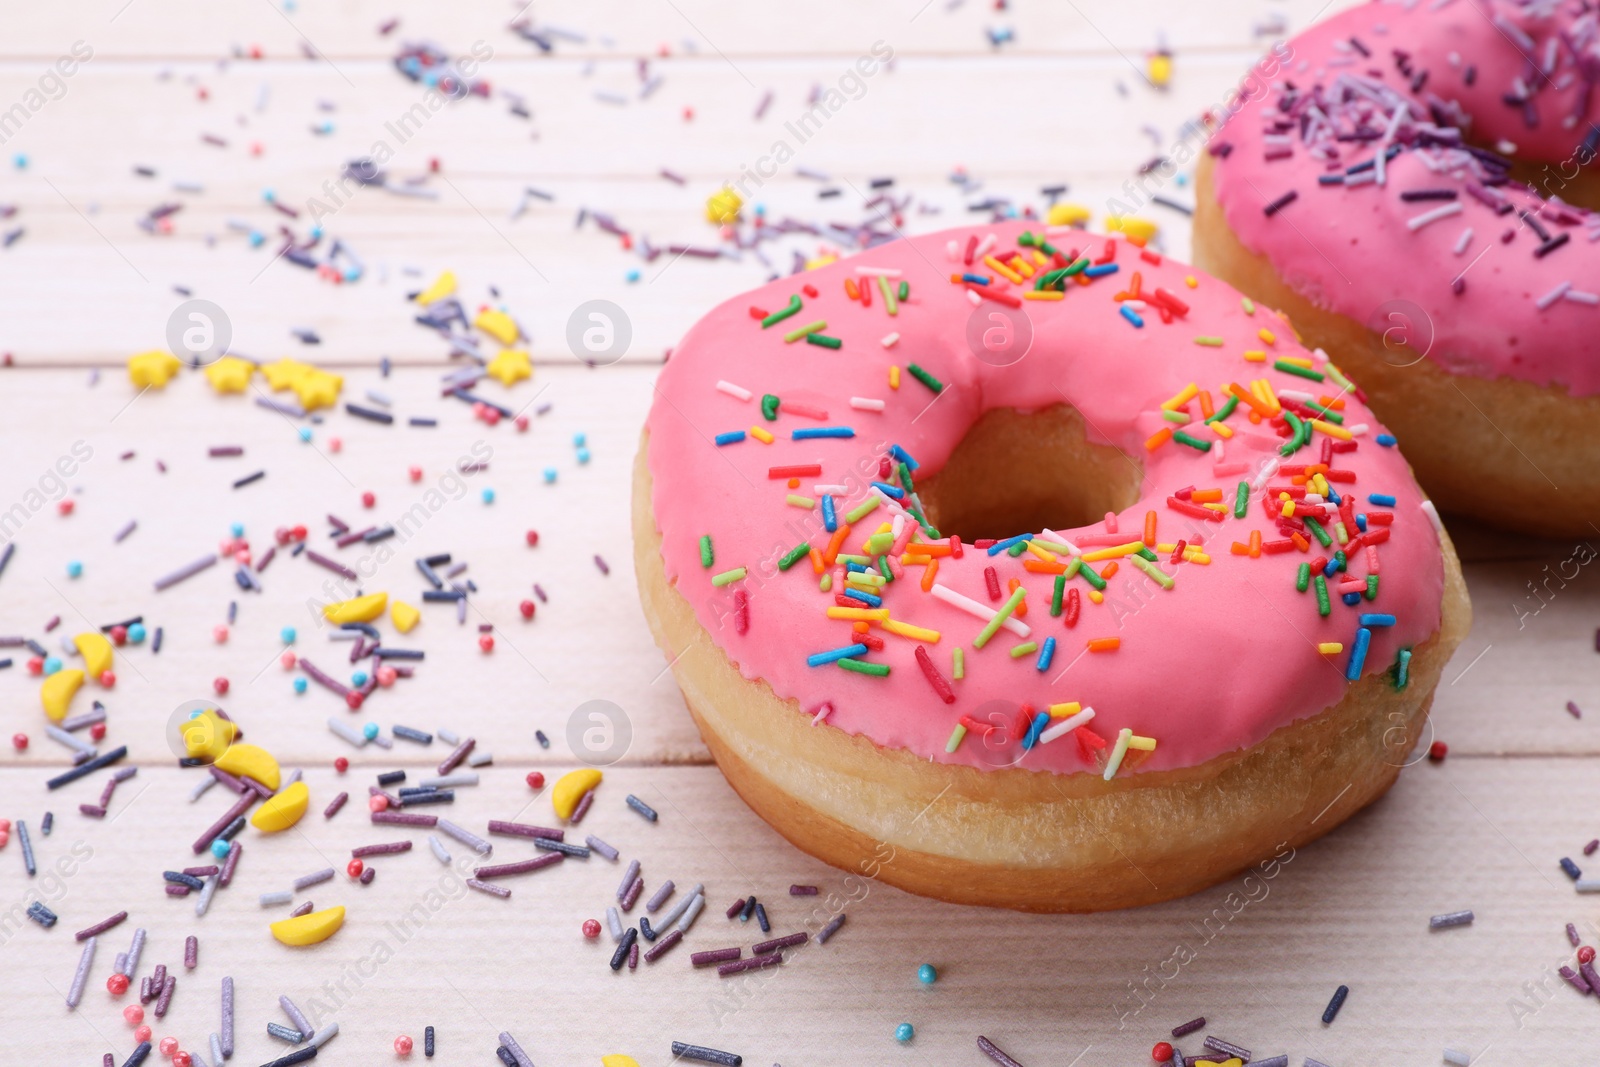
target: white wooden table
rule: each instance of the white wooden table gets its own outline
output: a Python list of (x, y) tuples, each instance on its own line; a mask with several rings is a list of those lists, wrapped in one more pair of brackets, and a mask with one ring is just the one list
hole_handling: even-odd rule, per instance
[[(263, 1031), (282, 993), (341, 1026), (331, 1063), (388, 1062), (392, 1038), (436, 1026), (441, 1064), (494, 1063), (495, 1034), (509, 1029), (541, 1066), (622, 1053), (661, 1067), (678, 1039), (743, 1053), (749, 1063), (985, 1063), (973, 1040), (984, 1033), (1026, 1065), (1138, 1063), (1171, 1026), (1204, 1013), (1213, 1032), (1256, 1051), (1333, 1064), (1433, 1064), (1448, 1045), (1487, 1063), (1576, 1062), (1595, 1048), (1596, 1008), (1557, 979), (1567, 921), (1600, 939), (1596, 913), (1556, 866), (1593, 837), (1600, 727), (1563, 706), (1600, 711), (1599, 593), (1592, 567), (1527, 599), (1574, 549), (1455, 524), (1477, 620), (1437, 694), (1432, 721), (1450, 759), (1408, 767), (1391, 796), (1296, 857), (1241, 907), (1241, 882), (1134, 913), (1048, 918), (948, 907), (846, 877), (797, 853), (743, 807), (708, 760), (636, 607), (627, 528), (629, 462), (662, 354), (705, 308), (767, 276), (757, 260), (632, 256), (578, 211), (602, 212), (657, 244), (715, 245), (704, 197), (770, 151), (816, 85), (832, 86), (879, 41), (896, 54), (756, 194), (771, 218), (858, 223), (872, 178), (893, 176), (912, 233), (968, 220), (967, 205), (994, 195), (1039, 208), (1057, 183), (1099, 215), (1138, 165), (1174, 142), (1180, 122), (1222, 96), (1254, 56), (1253, 27), (1275, 17), (1301, 28), (1321, 2), (1095, 5), (1015, 0), (1008, 11), (944, 0), (761, 6), (694, 0), (535, 4), (536, 24), (578, 31), (546, 55), (505, 27), (516, 8), (499, 4), (96, 0), (74, 5), (10, 5), (0, 46), (0, 108), (25, 105), (0, 148), (0, 233), (24, 231), (1, 255), (0, 512), (23, 504), (15, 557), (0, 578), (0, 631), (45, 641), (141, 613), (166, 642), (119, 653), (105, 745), (126, 744), (138, 769), (101, 822), (78, 815), (104, 776), (46, 794), (42, 783), (70, 762), (48, 737), (22, 653), (0, 679), (5, 734), (27, 731), (32, 746), (0, 755), (0, 816), (32, 826), (41, 875), (26, 878), (15, 833), (0, 855), (0, 1010), (10, 1059), (83, 1065), (134, 1043), (103, 983), (136, 924), (151, 931), (143, 969), (164, 961), (180, 978), (171, 1011), (154, 1030), (204, 1052), (224, 974), (238, 984), (238, 1063), (264, 1063), (287, 1050)], [(359, 796), (331, 822), (319, 812), (339, 788), (361, 793), (379, 769), (425, 774), (445, 746), (362, 750), (341, 780), (328, 716), (472, 734), (496, 760), (446, 815), (480, 831), (488, 818), (552, 819), (522, 775), (569, 770), (568, 717), (596, 698), (623, 710), (633, 738), (583, 826), (642, 862), (647, 885), (706, 883), (710, 904), (684, 945), (656, 964), (615, 975), (578, 927), (612, 901), (619, 867), (596, 857), (516, 881), (509, 902), (463, 891), (414, 833), (367, 827)], [(323, 689), (296, 696), (277, 660), (282, 626), (298, 628), (297, 649), (340, 677), (351, 669), (306, 605), (331, 574), (283, 556), (242, 594), (223, 565), (157, 595), (153, 579), (211, 550), (240, 522), (259, 553), (276, 527), (304, 523), (325, 550), (326, 516), (392, 522), (431, 489), (459, 486), (362, 584), (416, 600), (415, 556), (451, 551), (480, 587), (465, 626), (436, 604), (405, 643), (428, 653), (415, 675), (352, 717)], [(188, 803), (197, 772), (176, 769), (164, 735), (170, 715), (221, 675), (232, 683), (224, 706), (287, 767), (303, 767), (315, 809), (292, 834), (247, 834), (239, 876), (204, 918), (162, 893), (160, 871), (192, 864), (188, 844), (225, 806), (220, 789)], [(211, 390), (197, 373), (140, 396), (126, 381), (126, 356), (163, 345), (179, 285), (225, 309), (237, 351), (265, 360), (289, 355), (340, 369), (350, 401), (375, 388), (392, 398), (397, 426), (330, 414), (302, 443), (297, 421)], [(404, 298), (446, 268), (458, 272), (464, 303), (504, 302), (531, 335), (535, 381), (481, 394), (534, 415), (525, 435), (437, 395), (448, 352)], [(338, 286), (274, 257), (279, 223), (307, 234), (306, 201), (384, 139), (393, 181), (426, 175), (430, 200), (365, 188), (321, 222), (365, 263), (361, 280)], [(776, 935), (810, 927), (843, 902), (851, 918), (836, 939), (771, 971), (728, 981), (688, 966), (689, 951), (759, 940), (721, 910), (749, 892), (767, 901)], [(401, 42), (425, 39), (460, 55), (483, 41), (491, 95), (446, 106), (401, 145), (388, 127), (422, 98), (390, 63)], [(257, 896), (327, 865), (341, 874), (301, 896), (350, 908), (345, 930), (315, 950), (289, 950), (270, 939)], [(568, 316), (588, 299), (613, 300), (628, 316), (634, 340), (615, 366), (583, 367), (565, 343)], [(62, 1003), (79, 951), (70, 933), (125, 908), (131, 920), (104, 937), (81, 1006)], [(362, 888), (342, 875), (351, 846), (406, 837), (418, 843)], [(1170, 90), (1142, 83), (1143, 55), (1163, 42), (1177, 54)], [(1187, 253), (1182, 215), (1156, 206), (1166, 249)], [(81, 40), (94, 54), (59, 83), (40, 79)], [(47, 473), (78, 441), (93, 452), (59, 488)], [(1429, 934), (1429, 914), (1474, 908), (1472, 927)], [(166, 236), (136, 226), (160, 203), (182, 203)], [(451, 465), (487, 444), (489, 469), (453, 482)], [(779, 269), (823, 243), (811, 237), (768, 249)], [(62, 917), (48, 932), (19, 917), (40, 896)], [(1318, 1018), (1339, 983), (1353, 990), (1334, 1026)], [(536, 581), (550, 594), (532, 623), (516, 610)], [(631, 791), (661, 811), (653, 826), (622, 806)], [(210, 636), (233, 600), (239, 614), (225, 645)], [(200, 966), (181, 969), (183, 937), (200, 937)], [(791, 882), (821, 885), (820, 901), (787, 897)], [(497, 649), (479, 652), (476, 625), (493, 626)], [(497, 859), (526, 855), (516, 840), (497, 839)], [(983, 187), (965, 191), (948, 179), (961, 166)], [(924, 961), (941, 971), (932, 988), (915, 978)], [(256, 249), (233, 222), (268, 235)]]

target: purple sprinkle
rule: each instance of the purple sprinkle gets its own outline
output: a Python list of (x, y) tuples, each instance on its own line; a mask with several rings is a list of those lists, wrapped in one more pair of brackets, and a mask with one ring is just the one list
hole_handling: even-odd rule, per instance
[(1298, 198), (1298, 192), (1292, 189), (1265, 206), (1263, 210), (1267, 217), (1273, 216)]
[(1575, 947), (1581, 945), (1581, 938), (1574, 924), (1569, 922), (1566, 926), (1566, 931), (1570, 944)]
[(1566, 710), (1575, 718), (1581, 718), (1581, 710), (1574, 702), (1569, 700), (1566, 704)]
[(594, 562), (603, 575), (609, 575), (609, 567), (604, 559), (598, 553), (594, 557)]

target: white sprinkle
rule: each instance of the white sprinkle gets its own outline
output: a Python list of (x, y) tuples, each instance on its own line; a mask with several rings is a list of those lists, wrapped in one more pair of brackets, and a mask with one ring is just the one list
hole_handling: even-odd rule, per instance
[(981, 305), (982, 299), (975, 290), (968, 288), (966, 292), (968, 300), (974, 307)]
[(493, 762), (493, 752), (486, 750), (480, 748), (467, 757), (467, 762), (468, 766), (475, 767), (479, 767)]
[(451, 859), (450, 854), (436, 834), (430, 834), (428, 840), (431, 849), (436, 858), (443, 864), (449, 865)]
[(1472, 1057), (1469, 1053), (1450, 1048), (1445, 1048), (1442, 1054), (1444, 1061), (1457, 1067), (1470, 1067)]
[(753, 393), (747, 389), (725, 380), (719, 380), (716, 384), (717, 390), (742, 401), (750, 401), (753, 397)]
[[(971, 599), (935, 581), (930, 590), (932, 595), (953, 607), (966, 612), (986, 622), (992, 619), (998, 614), (998, 610)], [(1025, 638), (1031, 634), (1031, 627), (1012, 616), (1006, 619), (1002, 626), (1009, 631)]]
[(1565, 296), (1572, 286), (1570, 281), (1563, 281), (1536, 301), (1536, 306), (1541, 310), (1547, 309)]
[(207, 878), (197, 900), (195, 910), (197, 917), (205, 915), (210, 905), (220, 880), (220, 873)]
[(440, 729), (436, 731), (437, 737), (442, 741), (453, 746), (459, 744), (460, 737), (452, 731), (445, 729)]
[(900, 336), (898, 332), (892, 332), (881, 339), (881, 346), (889, 349), (898, 343)]
[(1600, 294), (1597, 294), (1573, 289), (1569, 289), (1565, 294), (1565, 299), (1569, 301), (1590, 305), (1595, 305), (1600, 304)]
[(1315, 401), (1314, 395), (1309, 392), (1293, 389), (1279, 389), (1277, 391), (1279, 396), (1287, 397), (1294, 400), (1304, 403)]
[(997, 236), (991, 232), (984, 237), (975, 248), (972, 258), (976, 261), (982, 260), (989, 252), (997, 246), (998, 242)]
[(657, 929), (664, 931), (685, 914), (695, 899), (703, 896), (704, 884), (697, 884), (686, 894), (655, 924)]
[(1119, 732), (1103, 774), (1103, 779), (1108, 782), (1114, 777), (1126, 754), (1132, 734), (1131, 728), (1122, 728)]
[(329, 717), (328, 724), (330, 731), (357, 748), (365, 747), (366, 741), (365, 736), (336, 718)]
[(1600, 892), (1600, 878), (1581, 878), (1575, 882), (1575, 888), (1578, 893), (1591, 893)]
[(1092, 707), (1088, 707), (1049, 726), (1039, 736), (1037, 741), (1041, 744), (1049, 743), (1069, 733), (1093, 720), (1096, 714)]
[(837, 496), (845, 496), (848, 492), (848, 487), (842, 484), (824, 484), (818, 483), (813, 486), (813, 492), (818, 495), (830, 494)]
[(474, 786), (479, 784), (479, 775), (474, 772), (458, 772), (447, 775), (421, 779), (417, 786), (425, 788), (430, 787), (442, 789), (470, 785)]
[(851, 397), (850, 402), (851, 407), (857, 410), (881, 412), (885, 409), (885, 400), (862, 397)]
[(615, 906), (608, 906), (605, 912), (607, 927), (614, 941), (619, 943), (624, 935), (623, 928), (620, 921), (620, 914)]
[(1352, 436), (1363, 436), (1370, 431), (1369, 425), (1365, 423), (1359, 423), (1345, 427)]
[(92, 935), (86, 941), (66, 997), (66, 1006), (74, 1011), (80, 1002), (97, 947), (98, 938)]
[(705, 903), (704, 893), (695, 896), (688, 909), (678, 924), (678, 929), (686, 933), (700, 913)]
[(1431, 500), (1424, 500), (1420, 506), (1429, 519), (1436, 532), (1443, 533), (1443, 525), (1436, 508)]
[(960, 249), (957, 242), (953, 239), (947, 242), (947, 255), (953, 261), (958, 261), (961, 257)]
[(820, 725), (830, 715), (833, 710), (833, 706), (831, 702), (825, 702), (821, 704), (813, 718), (812, 726)]
[(902, 276), (904, 272), (900, 269), (879, 267), (859, 266), (854, 269), (860, 275), (877, 277), (877, 276), (897, 278)]
[(339, 1033), (339, 1023), (333, 1022), (314, 1034), (310, 1042), (310, 1047), (320, 1048)]
[(1462, 232), (1459, 236), (1453, 251), (1456, 256), (1463, 255), (1473, 239), (1474, 231), (1472, 227), (1468, 226)]
[(492, 850), (492, 844), (467, 830), (441, 817), (436, 824), (438, 828), (474, 850), (481, 855), (487, 856)]
[(1459, 201), (1453, 201), (1439, 207), (1408, 219), (1406, 224), (1409, 230), (1416, 231), (1438, 220), (1461, 213), (1464, 205)]
[(287, 904), (293, 900), (293, 891), (284, 890), (261, 894), (259, 898), (259, 905), (263, 908)]

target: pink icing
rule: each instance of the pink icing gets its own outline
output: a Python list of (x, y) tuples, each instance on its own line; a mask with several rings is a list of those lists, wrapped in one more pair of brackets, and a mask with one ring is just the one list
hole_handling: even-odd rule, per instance
[[(1148, 452), (1144, 442), (1166, 425), (1158, 409), (1192, 382), (1209, 391), (1265, 377), (1275, 389), (1337, 394), (1333, 380), (1317, 384), (1242, 358), (1246, 350), (1269, 348), (1257, 331), (1274, 331), (1273, 356), (1308, 357), (1284, 322), (1260, 308), (1249, 314), (1238, 292), (1208, 277), (1187, 288), (1190, 269), (1173, 261), (1147, 262), (1132, 244), (1115, 242), (1116, 273), (1069, 289), (1062, 302), (1023, 302), (1035, 337), (1025, 358), (1006, 367), (978, 359), (966, 341), (969, 319), (997, 310), (992, 302), (975, 308), (949, 275), (966, 269), (950, 251), (992, 233), (1008, 257), (1025, 227), (1013, 223), (905, 239), (724, 302), (691, 329), (661, 374), (648, 423), (654, 511), (668, 577), (747, 679), (762, 679), (808, 714), (831, 702), (827, 725), (938, 762), (1072, 772), (1090, 769), (1071, 734), (1031, 749), (982, 744), (973, 733), (950, 755), (945, 746), (960, 715), (1075, 701), (1098, 712), (1091, 728), (1110, 741), (1123, 726), (1158, 743), (1138, 771), (1185, 767), (1259, 742), (1276, 728), (1337, 703), (1347, 688), (1345, 671), (1361, 612), (1393, 613), (1399, 625), (1374, 631), (1365, 673), (1387, 671), (1401, 650), (1429, 638), (1439, 625), (1443, 572), (1439, 539), (1403, 457), (1373, 440), (1382, 428), (1355, 396), (1346, 396), (1345, 425), (1369, 427), (1333, 465), (1354, 473), (1356, 512), (1376, 511), (1366, 494), (1394, 495), (1392, 536), (1376, 548), (1382, 572), (1378, 599), (1319, 616), (1314, 593), (1295, 590), (1296, 567), (1324, 550), (1247, 557), (1229, 551), (1257, 529), (1268, 542), (1281, 538), (1258, 495), (1244, 519), (1191, 520), (1166, 505), (1168, 495), (1186, 486), (1219, 487), (1231, 505), (1238, 484), (1275, 458), (1279, 439), (1267, 424), (1252, 426), (1243, 405), (1229, 417), (1230, 441), (1199, 425), (1198, 400), (1184, 407), (1198, 421), (1186, 430), (1214, 444), (1210, 454), (1170, 441)], [(1007, 651), (1023, 639), (1003, 629), (983, 650), (972, 647), (983, 622), (920, 591), (921, 566), (909, 565), (883, 596), (892, 618), (943, 634), (927, 651), (948, 680), (955, 645), (965, 649), (966, 673), (953, 704), (943, 704), (913, 658), (919, 642), (875, 629), (885, 646), (861, 658), (892, 667), (884, 679), (807, 663), (807, 655), (851, 644), (851, 624), (824, 616), (833, 601), (806, 558), (782, 572), (777, 559), (803, 540), (823, 549), (829, 539), (818, 512), (785, 504), (790, 492), (816, 497), (815, 484), (850, 484), (839, 517), (864, 500), (887, 445), (898, 444), (920, 463), (917, 479), (938, 471), (975, 420), (988, 409), (1037, 410), (1065, 402), (1083, 412), (1096, 443), (1115, 445), (1145, 468), (1141, 500), (1116, 520), (1128, 540), (1139, 540), (1147, 510), (1158, 512), (1157, 542), (1202, 538), (1210, 564), (1159, 562), (1176, 586), (1163, 591), (1124, 560), (1098, 605), (1081, 577), (1082, 615), (1074, 629), (1049, 614), (1053, 577), (1025, 572), (1020, 560), (967, 546), (961, 559), (941, 559), (937, 582), (988, 606), (984, 567), (1026, 586), (1031, 640), (1058, 639), (1054, 662), (1041, 674), (1033, 654), (1014, 660)], [(1114, 295), (1128, 287), (1138, 270), (1146, 296), (1160, 286), (1189, 305), (1186, 316), (1166, 325), (1149, 305), (1138, 329), (1120, 314)], [(892, 318), (878, 292), (870, 308), (848, 299), (843, 286), (862, 267), (896, 270), (911, 292)], [(783, 333), (820, 318), (842, 349), (784, 342)], [(804, 285), (816, 288), (797, 315), (764, 330), (748, 309), (781, 310)], [(826, 412), (826, 421), (784, 413), (767, 422), (759, 409), (763, 393)], [(1053, 238), (1062, 254), (1101, 256), (1106, 239), (1069, 231)], [(938, 395), (908, 374), (891, 390), (888, 368), (915, 362), (945, 384)], [(793, 491), (768, 468), (807, 462), (823, 468)], [(889, 514), (883, 506), (854, 525), (845, 550), (854, 552)], [(791, 440), (792, 430), (849, 425), (852, 439)], [(716, 435), (756, 425), (776, 438), (715, 445)], [(1323, 446), (1320, 433), (1284, 464), (1317, 463)], [(1057, 534), (1091, 542), (1107, 533), (1099, 522)], [(750, 577), (716, 589), (711, 576), (742, 565)], [(1087, 639), (1121, 637), (1115, 652), (1086, 653)], [(854, 397), (885, 400), (882, 413), (851, 408)], [(745, 401), (716, 388), (724, 379), (755, 394)], [(748, 629), (738, 633), (736, 597), (747, 597)], [(702, 567), (700, 538), (711, 535), (715, 564)], [(1347, 653), (1324, 656), (1315, 644), (1344, 641)], [(1364, 547), (1350, 563), (1351, 576), (1368, 573)], [(1220, 348), (1195, 344), (1202, 334), (1223, 338)]]
[[(1452, 373), (1483, 377), (1510, 377), (1584, 396), (1600, 392), (1600, 361), (1589, 356), (1600, 321), (1600, 217), (1541, 197), (1558, 195), (1600, 148), (1593, 80), (1600, 75), (1600, 27), (1594, 10), (1575, 16), (1578, 5), (1504, 0), (1460, 3), (1370, 4), (1336, 15), (1289, 42), (1293, 54), (1271, 92), (1243, 105), (1213, 142), (1216, 193), (1230, 227), (1247, 249), (1267, 257), (1287, 284), (1318, 305), (1382, 331), (1395, 322), (1415, 331), (1410, 342)], [(1392, 137), (1404, 149), (1387, 164), (1384, 184), (1319, 185), (1318, 177), (1371, 161), (1381, 140), (1328, 140), (1331, 125), (1347, 136), (1362, 125), (1383, 135), (1400, 106), (1406, 109)], [(1492, 150), (1503, 141), (1515, 145), (1513, 159), (1542, 165), (1531, 187), (1498, 179), (1494, 165), (1436, 140), (1460, 131), (1473, 147)], [(1406, 222), (1451, 202), (1402, 200), (1405, 191), (1451, 189), (1463, 210), (1411, 231)], [(1538, 232), (1519, 218), (1522, 211), (1536, 213), (1535, 223), (1564, 244), (1537, 258)], [(1263, 206), (1292, 190), (1298, 198), (1270, 217)], [(1506, 207), (1491, 206), (1472, 194), (1487, 187)], [(1419, 308), (1394, 315), (1396, 299)]]

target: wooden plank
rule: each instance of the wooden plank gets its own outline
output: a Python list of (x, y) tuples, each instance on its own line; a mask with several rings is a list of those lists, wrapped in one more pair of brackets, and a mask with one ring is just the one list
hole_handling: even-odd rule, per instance
[[(599, 59), (671, 52), (675, 60), (728, 62), (768, 55), (837, 56), (854, 44), (884, 38), (905, 54), (983, 55), (995, 48), (987, 31), (1013, 31), (1005, 50), (1033, 54), (1126, 53), (1137, 61), (1162, 42), (1181, 52), (1247, 46), (1268, 16), (1282, 16), (1292, 33), (1332, 5), (1323, 0), (1293, 0), (1268, 6), (1215, 6), (1137, 3), (1124, 5), (1036, 4), (996, 13), (988, 3), (911, 0), (872, 4), (822, 0), (806, 5), (804, 17), (751, 17), (749, 10), (722, 0), (681, 0), (668, 4), (630, 4), (615, 0), (559, 0), (529, 8), (471, 5), (447, 9), (418, 0), (371, 4), (233, 5), (222, 7), (197, 0), (171, 0), (157, 5), (136, 0), (96, 0), (87, 4), (30, 12), (4, 44), (5, 55), (48, 59), (76, 39), (87, 39), (104, 56), (212, 59), (259, 46), (267, 56), (300, 56), (307, 45), (333, 61), (390, 56), (403, 40), (434, 40), (462, 47), (478, 39), (534, 55), (537, 46), (519, 39), (506, 27), (512, 16), (532, 14), (535, 25), (576, 32), (583, 40), (555, 37), (556, 55)], [(399, 24), (387, 37), (378, 28), (392, 18)]]
[[(0, 770), (9, 815), (36, 823), (42, 800), (58, 811), (54, 835), (35, 839), (44, 871), (78, 848), (72, 875), (24, 879), (15, 839), (0, 855), (0, 877), (9, 907), (42, 894), (63, 917), (50, 932), (12, 915), (3, 935), (9, 957), (31, 961), (8, 985), (12, 1040), (42, 1062), (83, 1062), (107, 1049), (123, 1059), (133, 1044), (103, 981), (137, 924), (150, 930), (143, 971), (163, 962), (179, 977), (171, 1012), (154, 1030), (198, 1049), (217, 1024), (217, 989), (224, 974), (236, 980), (238, 1063), (259, 1064), (284, 1050), (263, 1032), (282, 993), (342, 1032), (327, 1052), (338, 1063), (387, 1058), (394, 1035), (437, 1026), (441, 1062), (485, 1062), (500, 1030), (510, 1030), (537, 1063), (589, 1063), (617, 1051), (666, 1067), (672, 1039), (739, 1052), (750, 1063), (833, 1063), (841, 1047), (889, 1058), (899, 1022), (916, 1026), (913, 1050), (924, 1062), (981, 1064), (972, 1042), (983, 1033), (1024, 1064), (1137, 1062), (1169, 1028), (1203, 1013), (1210, 1032), (1266, 1056), (1284, 1052), (1329, 1063), (1433, 1063), (1447, 1045), (1501, 1065), (1571, 1053), (1592, 1035), (1594, 1007), (1553, 974), (1570, 951), (1561, 927), (1574, 920), (1591, 943), (1598, 933), (1556, 862), (1594, 834), (1592, 815), (1570, 801), (1594, 780), (1594, 760), (1458, 760), (1408, 769), (1390, 797), (1325, 838), (1256, 873), (1188, 898), (1131, 912), (1062, 918), (947, 907), (824, 867), (790, 847), (742, 806), (713, 767), (611, 770), (583, 827), (641, 861), (647, 885), (705, 883), (710, 902), (684, 944), (656, 964), (615, 975), (606, 967), (610, 938), (587, 944), (578, 927), (613, 902), (619, 867), (597, 857), (513, 880), (507, 902), (469, 892), (427, 852), (424, 833), (370, 828), (355, 802), (329, 823), (313, 810), (294, 832), (267, 839), (248, 829), (236, 882), (197, 920), (190, 901), (162, 897), (159, 870), (191, 863), (188, 841), (226, 806), (218, 789), (191, 806), (184, 799), (196, 772), (147, 767), (119, 789), (107, 824), (81, 818), (69, 805), (99, 793), (90, 781), (43, 800), (32, 771)], [(776, 934), (818, 927), (840, 905), (850, 920), (826, 947), (806, 946), (773, 972), (727, 980), (689, 966), (688, 952), (756, 941), (757, 930), (722, 917), (726, 903), (752, 891), (765, 901)], [(330, 865), (340, 875), (296, 898), (350, 909), (343, 931), (319, 947), (292, 951), (271, 941), (264, 926), (285, 911), (258, 907), (257, 895)], [(447, 816), (472, 829), (518, 813), (530, 797), (518, 770), (503, 767), (459, 795)], [(103, 938), (82, 1006), (69, 1015), (61, 1000), (79, 954), (71, 932), (125, 908), (131, 920)], [(375, 858), (376, 882), (359, 888), (341, 872), (353, 844), (414, 839), (410, 854)], [(306, 769), (316, 806), (359, 781), (320, 764)], [(1428, 916), (1468, 907), (1477, 913), (1472, 926), (1429, 933)], [(1334, 1025), (1317, 1022), (1335, 984), (1352, 990)], [(650, 826), (621, 804), (630, 791), (659, 809), (661, 822)], [(495, 838), (496, 861), (533, 854), (515, 839)], [(182, 937), (200, 937), (198, 969), (181, 970)], [(788, 898), (791, 883), (819, 884), (821, 898)], [(520, 817), (546, 823), (552, 812), (540, 797)], [(941, 971), (931, 989), (915, 979), (924, 961)], [(1199, 1052), (1199, 1034), (1178, 1044)]]

